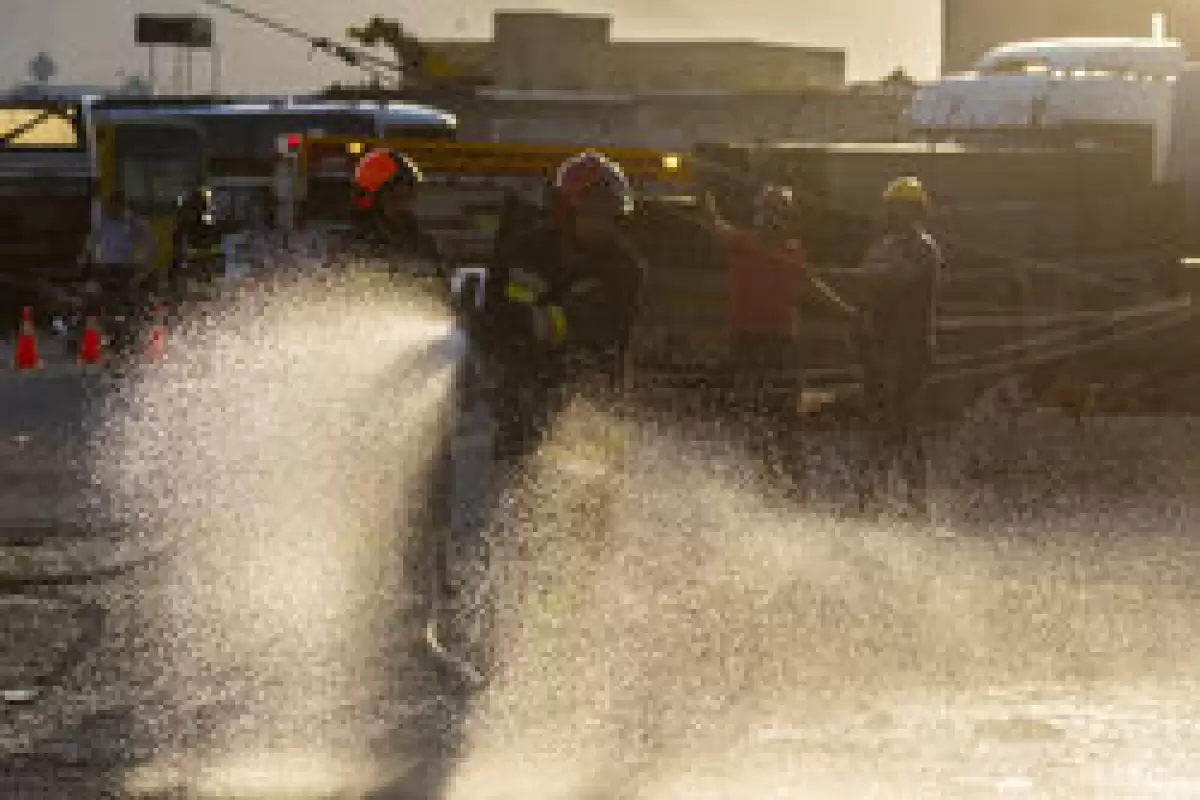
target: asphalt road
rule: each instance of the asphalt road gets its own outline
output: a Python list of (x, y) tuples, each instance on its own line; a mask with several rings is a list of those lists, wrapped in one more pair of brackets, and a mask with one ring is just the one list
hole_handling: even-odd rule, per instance
[[(160, 706), (159, 690), (146, 681), (147, 669), (130, 669), (147, 658), (136, 622), (139, 604), (153, 601), (160, 566), (126, 545), (121, 532), (98, 524), (85, 502), (88, 479), (86, 443), (102, 390), (96, 376), (85, 376), (54, 349), (52, 341), (43, 344), (46, 369), (28, 374), (0, 373), (0, 629), (6, 642), (0, 661), (0, 798), (76, 798), (132, 796), (136, 778), (149, 796), (175, 796), (196, 778), (186, 770), (146, 781), (147, 770), (161, 754), (160, 727), (195, 732), (197, 753), (207, 745), (202, 734), (213, 716), (237, 716), (238, 708)], [(393, 697), (382, 700), (415, 707), (403, 729), (376, 732), (371, 743), (374, 777), (354, 791), (355, 796), (422, 798), (436, 796), (454, 694), (447, 701), (428, 703), (427, 698)], [(398, 608), (385, 641), (379, 641), (379, 656), (394, 671), (393, 683), (409, 694), (417, 687), (430, 696), (445, 693), (444, 668), (427, 654), (422, 608)], [(258, 784), (233, 796), (270, 796), (266, 786)], [(175, 736), (174, 748), (192, 746)]]

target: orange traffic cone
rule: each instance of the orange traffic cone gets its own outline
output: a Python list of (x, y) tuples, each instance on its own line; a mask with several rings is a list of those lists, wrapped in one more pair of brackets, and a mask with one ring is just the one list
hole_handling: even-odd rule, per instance
[(78, 356), (78, 363), (83, 366), (98, 365), (103, 361), (103, 346), (102, 337), (97, 325), (96, 316), (87, 316), (85, 324), (85, 328), (82, 335)]
[(31, 307), (24, 307), (23, 318), (14, 353), (14, 368), (19, 371), (23, 371), (40, 369), (42, 365), (39, 355), (37, 342), (34, 327)]
[(165, 349), (164, 318), (164, 310), (160, 305), (154, 309), (154, 321), (152, 327), (151, 338), (149, 348), (149, 354), (151, 358), (156, 360), (162, 357)]

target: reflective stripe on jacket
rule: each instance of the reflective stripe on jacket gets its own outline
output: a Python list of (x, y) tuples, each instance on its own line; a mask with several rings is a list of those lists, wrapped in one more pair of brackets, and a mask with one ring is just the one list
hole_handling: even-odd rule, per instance
[(564, 344), (567, 338), (567, 318), (564, 309), (559, 305), (545, 302), (549, 291), (549, 285), (536, 275), (519, 269), (515, 269), (510, 272), (508, 282), (504, 288), (504, 294), (506, 299), (516, 304), (528, 307), (530, 311), (533, 337), (536, 341), (558, 346)]

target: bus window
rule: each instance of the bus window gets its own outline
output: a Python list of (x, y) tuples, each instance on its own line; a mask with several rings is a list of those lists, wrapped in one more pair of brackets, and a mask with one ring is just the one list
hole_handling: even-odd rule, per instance
[(274, 153), (279, 137), (289, 134), (305, 135), (315, 131), (321, 131), (324, 135), (371, 136), (374, 129), (373, 121), (369, 118), (343, 113), (322, 113), (320, 114), (276, 114), (253, 120), (252, 126), (253, 130), (252, 135), (254, 153)]
[(451, 126), (423, 126), (401, 125), (388, 125), (384, 131), (384, 139), (408, 139), (422, 141), (453, 141), (456, 137), (456, 129)]
[(142, 213), (155, 213), (170, 210), (180, 196), (200, 186), (203, 181), (203, 155), (200, 137), (197, 133), (185, 128), (164, 128), (145, 126), (118, 128), (116, 150), (118, 185), (125, 193), (132, 207)]
[(247, 158), (256, 156), (253, 133), (248, 130), (247, 119), (235, 116), (225, 117), (214, 115), (196, 119), (202, 126), (211, 145), (223, 158)]
[(342, 180), (314, 179), (309, 182), (304, 210), (306, 219), (314, 222), (327, 223), (347, 222), (351, 218), (353, 209), (349, 182)]

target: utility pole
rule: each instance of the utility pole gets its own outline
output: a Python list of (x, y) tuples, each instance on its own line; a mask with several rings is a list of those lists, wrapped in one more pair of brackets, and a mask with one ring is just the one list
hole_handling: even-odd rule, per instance
[(210, 51), (210, 88), (211, 94), (215, 97), (221, 95), (222, 63), (222, 59), (221, 49), (218, 45), (214, 44)]

